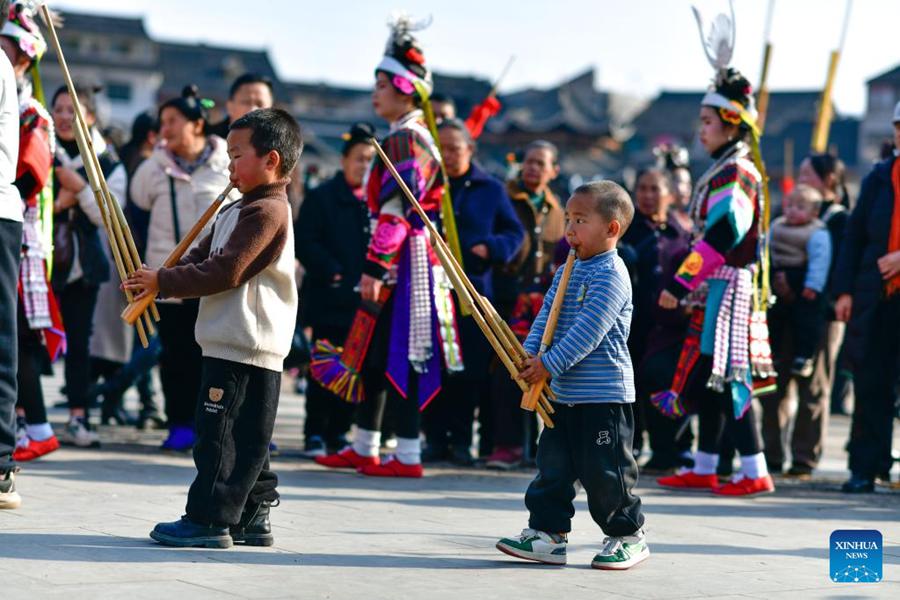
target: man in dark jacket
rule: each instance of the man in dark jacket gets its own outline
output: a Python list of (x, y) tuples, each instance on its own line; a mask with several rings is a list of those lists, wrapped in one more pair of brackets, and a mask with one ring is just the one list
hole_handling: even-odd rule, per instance
[[(900, 158), (891, 157), (879, 163), (862, 181), (858, 201), (849, 218), (837, 266), (833, 274), (832, 284), (837, 300), (835, 310), (837, 319), (849, 323), (844, 348), (854, 369), (855, 403), (849, 445), (849, 466), (852, 475), (842, 488), (847, 493), (873, 492), (876, 477), (887, 478), (892, 464), (891, 448), (898, 378), (900, 370), (900, 245), (896, 241), (900, 232), (900, 216), (896, 191), (900, 177)], [(895, 142), (900, 142), (900, 102), (894, 113)]]
[[(313, 341), (325, 338), (336, 345), (343, 344), (361, 298), (355, 288), (361, 277), (370, 235), (369, 213), (363, 197), (363, 181), (367, 167), (373, 159), (375, 151), (368, 141), (376, 133), (369, 123), (360, 123), (353, 126), (345, 138), (341, 162), (342, 169), (332, 178), (311, 191), (301, 206), (295, 225), (296, 255), (306, 271), (301, 292), (302, 322), (313, 328)], [(352, 406), (321, 387), (312, 377), (308, 377), (306, 400), (305, 441), (305, 454), (311, 457), (324, 456), (327, 452), (340, 450), (352, 420)]]
[[(457, 119), (447, 119), (440, 124), (439, 133), (442, 155), (449, 181), (465, 271), (479, 293), (491, 300), (493, 293), (492, 269), (497, 265), (503, 265), (513, 258), (522, 243), (524, 233), (502, 183), (471, 162), (476, 147), (465, 124)], [(486, 339), (471, 317), (458, 319), (465, 371), (447, 378), (442, 397), (426, 414), (426, 436), (429, 443), (423, 458), (433, 460), (448, 458), (459, 464), (471, 464), (472, 425), (475, 407), (480, 405), (483, 430), (487, 403), (488, 370), (493, 353)]]

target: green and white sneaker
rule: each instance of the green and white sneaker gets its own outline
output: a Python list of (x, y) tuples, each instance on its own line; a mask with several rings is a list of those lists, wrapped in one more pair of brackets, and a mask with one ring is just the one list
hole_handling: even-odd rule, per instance
[(567, 560), (566, 551), (566, 537), (561, 534), (553, 534), (533, 529), (525, 528), (518, 537), (500, 539), (496, 544), (496, 548), (506, 554), (519, 558), (554, 565), (565, 565)]
[(650, 552), (645, 540), (643, 531), (639, 530), (635, 535), (622, 537), (605, 537), (603, 548), (595, 556), (591, 564), (593, 568), (605, 570), (626, 570), (636, 565), (649, 557)]

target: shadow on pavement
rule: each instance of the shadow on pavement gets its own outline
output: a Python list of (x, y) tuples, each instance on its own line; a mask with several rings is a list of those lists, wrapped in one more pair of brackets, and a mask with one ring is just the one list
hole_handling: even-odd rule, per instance
[(132, 538), (87, 534), (83, 535), (42, 533), (2, 533), (0, 537), (0, 558), (54, 562), (63, 561), (101, 563), (195, 563), (200, 562), (284, 566), (318, 566), (348, 568), (457, 569), (477, 569), (520, 568), (522, 563), (505, 561), (501, 559), (465, 558), (416, 554), (400, 554), (394, 555), (365, 553), (347, 554), (302, 553), (281, 551), (277, 548), (249, 551), (238, 547), (222, 550), (196, 549), (175, 549), (162, 546), (146, 538)]

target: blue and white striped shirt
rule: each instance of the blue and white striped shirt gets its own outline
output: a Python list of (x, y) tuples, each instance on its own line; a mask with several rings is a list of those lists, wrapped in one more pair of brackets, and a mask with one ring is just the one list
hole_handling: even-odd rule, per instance
[[(630, 355), (627, 346), (633, 308), (631, 282), (624, 263), (614, 249), (583, 261), (576, 259), (569, 281), (552, 344), (541, 360), (552, 376), (551, 388), (560, 403), (629, 403), (635, 401), (634, 377)], [(563, 269), (559, 268), (524, 345), (529, 354), (534, 355), (539, 351), (540, 342)]]

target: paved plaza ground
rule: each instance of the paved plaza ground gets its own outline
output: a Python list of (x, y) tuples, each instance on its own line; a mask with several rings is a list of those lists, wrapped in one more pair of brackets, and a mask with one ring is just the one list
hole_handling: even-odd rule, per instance
[[(273, 463), (280, 476), (281, 506), (272, 510), (275, 547), (220, 550), (177, 550), (155, 545), (147, 535), (157, 521), (177, 519), (182, 513), (186, 490), (194, 472), (190, 457), (160, 454), (161, 432), (140, 433), (128, 428), (103, 428), (103, 450), (64, 449), (27, 466), (18, 479), (24, 507), (0, 513), (0, 564), (3, 574), (1, 598), (113, 598), (125, 600), (236, 597), (240, 598), (461, 599), (500, 598), (756, 598), (779, 599), (865, 597), (900, 598), (900, 492), (883, 487), (874, 495), (846, 496), (836, 491), (845, 474), (843, 449), (850, 419), (834, 418), (822, 474), (811, 483), (779, 482), (777, 494), (749, 500), (720, 499), (709, 495), (661, 491), (649, 477), (641, 480), (637, 490), (644, 500), (651, 559), (629, 572), (617, 573), (592, 570), (588, 565), (603, 536), (588, 515), (583, 493), (578, 497), (567, 568), (521, 563), (494, 550), (496, 538), (517, 533), (526, 523), (522, 494), (533, 473), (526, 470), (508, 473), (446, 467), (429, 468), (423, 480), (373, 480), (348, 472), (329, 472), (298, 456), (303, 398), (291, 392), (286, 382), (276, 437), (283, 451)], [(828, 548), (831, 531), (838, 529), (879, 529), (884, 535), (884, 581), (876, 584), (833, 584), (829, 578)], [(48, 380), (48, 403), (57, 399), (58, 380)], [(61, 424), (65, 412), (55, 409), (52, 419)]]

